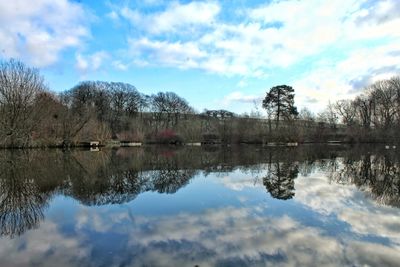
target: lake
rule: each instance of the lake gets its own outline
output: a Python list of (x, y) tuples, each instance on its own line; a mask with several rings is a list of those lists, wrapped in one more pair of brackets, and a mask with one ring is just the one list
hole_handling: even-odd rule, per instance
[(98, 151), (73, 150), (64, 152), (60, 150), (0, 150), (0, 266), (270, 266), (400, 266), (400, 155), (396, 149), (372, 146), (305, 145), (294, 148), (249, 146), (227, 147), (202, 147), (184, 148), (156, 147), (105, 149)]

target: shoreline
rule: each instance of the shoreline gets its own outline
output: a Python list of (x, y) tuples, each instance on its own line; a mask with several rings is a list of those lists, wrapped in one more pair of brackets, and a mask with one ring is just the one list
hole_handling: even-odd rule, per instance
[(327, 142), (287, 142), (289, 143), (281, 142), (257, 143), (210, 143), (192, 142), (179, 144), (157, 143), (153, 142), (145, 143), (140, 143), (140, 145), (133, 145), (115, 144), (111, 145), (105, 144), (100, 144), (95, 146), (79, 145), (72, 145), (66, 146), (60, 145), (38, 146), (12, 147), (0, 147), (0, 150), (36, 150), (59, 149), (63, 150), (76, 149), (81, 149), (85, 150), (90, 149), (102, 149), (107, 148), (111, 149), (118, 148), (132, 148), (155, 147), (169, 147), (173, 148), (194, 147), (229, 147), (250, 146), (266, 148), (271, 147), (290, 148), (294, 148), (302, 146), (316, 145), (339, 146), (346, 145), (346, 146), (369, 145), (383, 145), (387, 149), (396, 149), (399, 142), (353, 142), (337, 141), (333, 142), (329, 141)]

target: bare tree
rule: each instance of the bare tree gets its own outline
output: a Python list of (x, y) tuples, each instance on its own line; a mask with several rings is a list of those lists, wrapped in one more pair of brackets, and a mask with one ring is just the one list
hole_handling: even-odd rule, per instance
[(18, 146), (23, 146), (28, 144), (30, 140), (32, 132), (37, 122), (33, 120), (33, 113), (32, 111), (37, 95), (46, 90), (43, 77), (39, 73), (37, 69), (28, 67), (19, 61), (12, 59), (0, 63), (0, 134), (3, 145)]
[(317, 114), (317, 121), (321, 123), (325, 123), (329, 124), (331, 128), (336, 128), (338, 121), (338, 117), (335, 111), (334, 106), (333, 104), (329, 103), (326, 109), (321, 112)]
[(193, 108), (190, 107), (187, 101), (183, 98), (172, 92), (159, 92), (158, 94), (151, 96), (151, 108), (155, 115), (157, 121), (161, 121), (165, 116), (165, 127), (169, 127), (172, 122), (172, 126), (176, 126), (178, 123), (181, 114), (193, 113)]
[(355, 123), (356, 111), (352, 101), (350, 100), (339, 100), (333, 106), (338, 115), (340, 116), (343, 123), (349, 126), (354, 125)]
[(397, 110), (395, 103), (396, 103), (396, 99), (397, 93), (395, 88), (389, 85), (391, 85), (388, 80), (384, 80), (382, 81), (378, 81), (371, 85), (372, 89), (371, 96), (375, 103), (374, 106), (374, 120), (375, 126), (385, 129), (389, 129), (393, 124), (396, 116)]
[(395, 92), (395, 98), (397, 123), (397, 127), (400, 127), (400, 76), (396, 76), (398, 77), (393, 77), (388, 81), (390, 86), (391, 87), (392, 87)]
[(63, 108), (60, 113), (60, 119), (62, 122), (62, 140), (63, 146), (70, 146), (74, 139), (90, 121), (93, 115), (93, 108), (87, 104), (86, 100), (81, 100), (86, 98), (85, 94), (79, 95), (83, 97), (78, 99), (73, 91), (68, 91), (60, 95), (60, 100), (63, 106)]
[(372, 118), (373, 104), (373, 100), (369, 97), (365, 95), (361, 95), (356, 98), (353, 103), (354, 107), (356, 111), (356, 115), (358, 120), (363, 127), (368, 130), (371, 126)]
[(313, 113), (306, 107), (305, 107), (301, 109), (299, 115), (299, 119), (304, 120), (310, 121), (314, 121), (315, 119), (315, 117)]

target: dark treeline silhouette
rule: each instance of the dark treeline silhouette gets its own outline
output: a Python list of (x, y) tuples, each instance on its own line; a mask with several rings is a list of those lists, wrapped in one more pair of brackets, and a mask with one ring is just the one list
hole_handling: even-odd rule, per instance
[[(125, 203), (133, 200), (141, 193), (151, 191), (172, 194), (188, 184), (194, 176), (201, 174), (207, 177), (212, 172), (222, 177), (236, 170), (250, 174), (256, 179), (262, 178), (262, 182), (272, 197), (283, 200), (292, 199), (295, 195), (295, 180), (299, 175), (307, 176), (316, 170), (323, 170), (331, 180), (340, 183), (355, 184), (382, 204), (400, 206), (400, 157), (394, 153), (373, 148), (354, 148), (350, 150), (342, 146), (313, 145), (296, 148), (281, 148), (273, 147), (266, 149), (240, 146), (221, 149), (217, 147), (173, 149), (166, 147), (151, 147), (135, 149), (120, 148), (116, 150), (109, 149), (98, 152), (72, 150), (68, 152), (57, 150), (3, 150), (0, 154), (0, 229), (1, 235), (13, 237), (21, 234), (30, 229), (37, 227), (44, 216), (46, 208), (53, 197), (60, 194), (74, 198), (84, 205), (100, 205)], [(44, 166), (44, 162), (52, 163)]]
[(268, 114), (265, 118), (260, 112), (253, 112), (251, 116), (245, 114), (238, 115), (226, 110), (206, 110), (200, 113), (196, 112), (185, 99), (172, 92), (161, 92), (151, 95), (142, 94), (133, 85), (117, 82), (89, 81), (81, 82), (72, 88), (57, 94), (51, 92), (37, 69), (28, 67), (21, 62), (12, 60), (0, 62), (0, 147), (19, 147), (74, 146), (96, 140), (103, 145), (120, 142), (162, 143), (177, 144), (198, 142), (209, 143), (263, 143), (276, 142), (318, 142), (335, 141), (358, 142), (395, 142), (399, 140), (400, 120), (400, 77), (377, 82), (366, 88), (365, 93), (353, 100), (343, 100), (329, 105), (325, 111), (315, 115), (309, 110), (305, 109), (298, 112), (294, 102), (294, 89), (286, 85), (272, 87), (267, 93), (262, 105)]

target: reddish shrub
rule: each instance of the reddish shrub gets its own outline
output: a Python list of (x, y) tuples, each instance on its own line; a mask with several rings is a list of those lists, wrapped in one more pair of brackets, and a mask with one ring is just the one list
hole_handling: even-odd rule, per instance
[(169, 129), (165, 129), (157, 134), (156, 139), (156, 140), (158, 143), (169, 144), (174, 144), (179, 145), (177, 144), (182, 144), (183, 142), (182, 138), (173, 130)]

